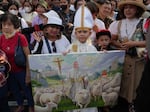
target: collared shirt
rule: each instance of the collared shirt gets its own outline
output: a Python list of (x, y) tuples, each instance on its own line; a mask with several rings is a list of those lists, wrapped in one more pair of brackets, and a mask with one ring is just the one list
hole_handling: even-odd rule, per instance
[[(63, 36), (59, 39), (55, 41), (55, 45), (56, 49), (57, 52), (56, 53), (62, 53), (65, 51), (66, 51), (66, 50), (70, 44), (70, 43), (64, 35), (61, 35)], [(45, 39), (45, 37), (42, 37), (43, 44), (41, 50), (41, 54), (49, 54), (48, 46), (47, 45)], [(36, 52), (39, 46), (39, 42), (37, 42), (34, 48), (31, 52), (33, 53)], [(50, 47), (51, 53), (55, 53), (54, 51), (53, 50), (52, 42), (54, 42), (49, 40), (48, 41)]]

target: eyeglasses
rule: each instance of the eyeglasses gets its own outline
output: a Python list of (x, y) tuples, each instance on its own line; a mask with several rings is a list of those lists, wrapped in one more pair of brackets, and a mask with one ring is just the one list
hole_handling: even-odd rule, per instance
[(53, 52), (56, 53), (57, 51), (56, 47), (55, 42), (53, 42), (51, 43)]

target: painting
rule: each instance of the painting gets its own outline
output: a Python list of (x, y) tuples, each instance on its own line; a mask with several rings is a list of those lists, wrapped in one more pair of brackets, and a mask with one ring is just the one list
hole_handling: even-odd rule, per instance
[(115, 105), (117, 100), (120, 89), (121, 78), (123, 69), (124, 60), (125, 52), (123, 51), (106, 51), (108, 52), (86, 53), (71, 53), (66, 55), (58, 54), (47, 54), (29, 55), (29, 62), (31, 77), (32, 86), (33, 94), (35, 105), (35, 111), (38, 112), (40, 109), (40, 112), (47, 110), (46, 112), (54, 112), (66, 110), (79, 109), (91, 107), (95, 107), (99, 106), (101, 107), (106, 106), (110, 106)]

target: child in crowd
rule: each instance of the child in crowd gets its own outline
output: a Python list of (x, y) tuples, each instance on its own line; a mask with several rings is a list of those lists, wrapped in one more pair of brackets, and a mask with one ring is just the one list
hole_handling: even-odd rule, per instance
[(96, 39), (97, 43), (95, 47), (96, 47), (98, 51), (108, 50), (112, 50), (112, 49), (110, 45), (111, 39), (111, 34), (109, 30), (107, 30), (103, 29), (105, 30), (100, 30), (100, 31), (96, 33)]
[[(97, 52), (96, 48), (92, 45), (88, 43), (89, 36), (91, 35), (91, 31), (94, 25), (94, 21), (91, 13), (87, 7), (83, 6), (81, 6), (76, 13), (75, 18), (74, 24), (75, 28), (75, 31), (76, 41), (70, 45), (67, 52)], [(86, 108), (84, 109), (80, 109), (78, 110), (77, 111), (82, 112), (98, 112), (97, 108)], [(74, 90), (75, 94), (79, 91), (78, 90), (77, 88)], [(76, 111), (76, 110), (73, 110), (73, 112), (77, 112)], [(88, 88), (85, 89), (88, 90)], [(86, 88), (81, 88), (84, 89)]]
[[(72, 43), (69, 47), (68, 51), (71, 52), (90, 52), (97, 51), (95, 47), (89, 43), (88, 42), (89, 36), (91, 35), (91, 31), (93, 27), (94, 23), (94, 21), (92, 17), (92, 15), (88, 8), (86, 7), (84, 7), (85, 13), (86, 14), (88, 15), (88, 19), (87, 21), (85, 17), (81, 17), (81, 18), (85, 18), (82, 22), (82, 19), (80, 23), (79, 21), (81, 20), (79, 20), (80, 18), (78, 17), (82, 16), (80, 11), (83, 9), (81, 7), (80, 10), (78, 12), (77, 14), (76, 12), (74, 24), (75, 28), (76, 41)], [(85, 14), (84, 16), (86, 16)], [(89, 23), (90, 22), (92, 23)]]

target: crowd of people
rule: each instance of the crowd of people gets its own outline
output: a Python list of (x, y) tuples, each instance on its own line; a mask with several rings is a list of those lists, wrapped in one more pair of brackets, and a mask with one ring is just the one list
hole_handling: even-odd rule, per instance
[[(149, 77), (150, 69), (149, 71), (150, 61), (149, 62), (150, 54), (150, 38), (149, 40), (150, 32), (150, 0), (2, 0), (0, 3), (0, 49), (5, 52), (11, 67), (7, 81), (2, 88), (0, 85), (0, 111), (3, 112), (12, 112), (11, 111), (8, 105), (8, 92), (12, 93), (18, 105), (15, 112), (24, 112), (24, 107), (23, 103), (24, 99), (20, 90), (23, 90), (26, 98), (28, 102), (29, 112), (34, 112), (34, 103), (32, 95), (31, 84), (28, 57), (29, 54), (42, 54), (61, 53), (64, 55), (74, 52), (94, 52), (114, 50), (123, 50), (126, 52), (121, 84), (120, 87), (120, 91), (117, 104), (113, 107), (96, 108), (79, 110), (85, 112), (148, 112), (150, 99), (149, 94)], [(14, 57), (15, 53), (15, 48), (18, 42), (19, 37), (26, 59), (26, 67), (23, 67), (16, 65)], [(0, 68), (0, 72), (3, 72), (4, 70)]]

